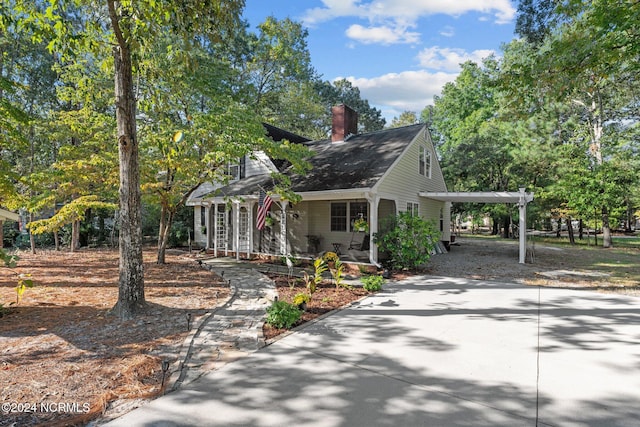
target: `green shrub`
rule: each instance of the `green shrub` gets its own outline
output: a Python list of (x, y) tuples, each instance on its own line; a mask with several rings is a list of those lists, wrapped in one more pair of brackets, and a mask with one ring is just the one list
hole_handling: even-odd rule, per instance
[(301, 318), (302, 313), (296, 305), (283, 301), (275, 301), (267, 310), (267, 323), (276, 328), (282, 329), (283, 328), (289, 329)]
[(381, 276), (377, 275), (368, 275), (370, 276), (365, 276), (361, 278), (361, 282), (363, 283), (363, 287), (366, 291), (371, 292), (376, 292), (381, 290), (384, 283), (385, 283), (385, 279)]
[(402, 212), (398, 215), (389, 217), (383, 222), (380, 232), (374, 233), (373, 240), (387, 257), (383, 264), (392, 269), (415, 269), (425, 264), (430, 259), (431, 253), (440, 238), (440, 234), (433, 222), (411, 214), (407, 212)]

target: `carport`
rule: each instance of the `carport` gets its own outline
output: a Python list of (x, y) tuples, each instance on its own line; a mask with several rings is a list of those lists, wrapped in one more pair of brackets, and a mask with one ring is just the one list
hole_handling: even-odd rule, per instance
[(517, 203), (519, 208), (519, 238), (519, 263), (525, 263), (526, 253), (526, 212), (527, 204), (534, 200), (534, 193), (529, 193), (525, 192), (525, 188), (520, 188), (518, 192), (420, 192), (419, 195), (429, 199), (448, 202), (475, 203)]

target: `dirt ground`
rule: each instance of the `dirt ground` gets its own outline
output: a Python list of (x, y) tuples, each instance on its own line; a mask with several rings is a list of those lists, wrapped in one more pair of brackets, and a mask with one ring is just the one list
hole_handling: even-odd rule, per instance
[(615, 292), (633, 295), (640, 295), (640, 249), (606, 249), (590, 246), (574, 247), (554, 245), (530, 244), (525, 264), (518, 264), (519, 249), (517, 240), (495, 238), (491, 239), (468, 237), (457, 238), (449, 253), (434, 255), (428, 263), (427, 273), (438, 276), (462, 277), (481, 280), (503, 280), (530, 285), (555, 286), (590, 289), (606, 292)]
[[(168, 254), (166, 265), (155, 265), (153, 251), (145, 252), (145, 290), (148, 308), (134, 320), (122, 322), (108, 313), (117, 300), (118, 252), (111, 250), (82, 250), (76, 253), (41, 251), (36, 255), (20, 253), (21, 258), (15, 272), (32, 274), (36, 286), (26, 290), (19, 305), (11, 306), (0, 320), (0, 402), (3, 406), (0, 415), (0, 426), (23, 425), (80, 425), (102, 413), (108, 402), (120, 399), (151, 397), (160, 393), (163, 375), (162, 361), (175, 362), (188, 331), (188, 313), (192, 324), (203, 314), (228, 299), (229, 289), (214, 273), (205, 270), (192, 260), (176, 254)], [(0, 273), (0, 301), (6, 306), (16, 298), (14, 272), (1, 268)]]

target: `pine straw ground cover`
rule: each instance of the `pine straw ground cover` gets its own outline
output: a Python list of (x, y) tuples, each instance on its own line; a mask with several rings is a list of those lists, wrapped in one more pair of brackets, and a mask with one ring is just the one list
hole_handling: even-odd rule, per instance
[[(107, 313), (117, 300), (118, 250), (92, 249), (71, 253), (40, 250), (35, 256), (22, 251), (16, 272), (33, 274), (35, 287), (26, 291), (19, 305), (10, 307), (0, 319), (0, 401), (3, 411), (0, 415), (0, 425), (62, 425), (83, 424), (101, 414), (109, 402), (116, 400), (152, 397), (161, 393), (162, 361), (176, 362), (182, 344), (188, 333), (187, 318), (189, 313), (192, 325), (203, 314), (221, 304), (229, 297), (229, 288), (215, 274), (200, 267), (194, 260), (175, 254), (168, 254), (166, 265), (155, 265), (155, 251), (145, 251), (145, 290), (148, 308), (133, 320), (123, 322)], [(14, 273), (0, 268), (0, 301), (6, 306), (16, 298)]]

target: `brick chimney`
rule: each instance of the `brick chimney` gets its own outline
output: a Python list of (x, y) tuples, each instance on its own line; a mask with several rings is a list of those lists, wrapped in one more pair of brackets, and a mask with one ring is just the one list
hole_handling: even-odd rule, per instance
[(340, 105), (332, 107), (331, 111), (332, 113), (332, 125), (331, 140), (332, 142), (343, 141), (350, 135), (356, 135), (358, 126), (357, 119), (357, 113), (352, 109), (344, 104), (340, 104)]

